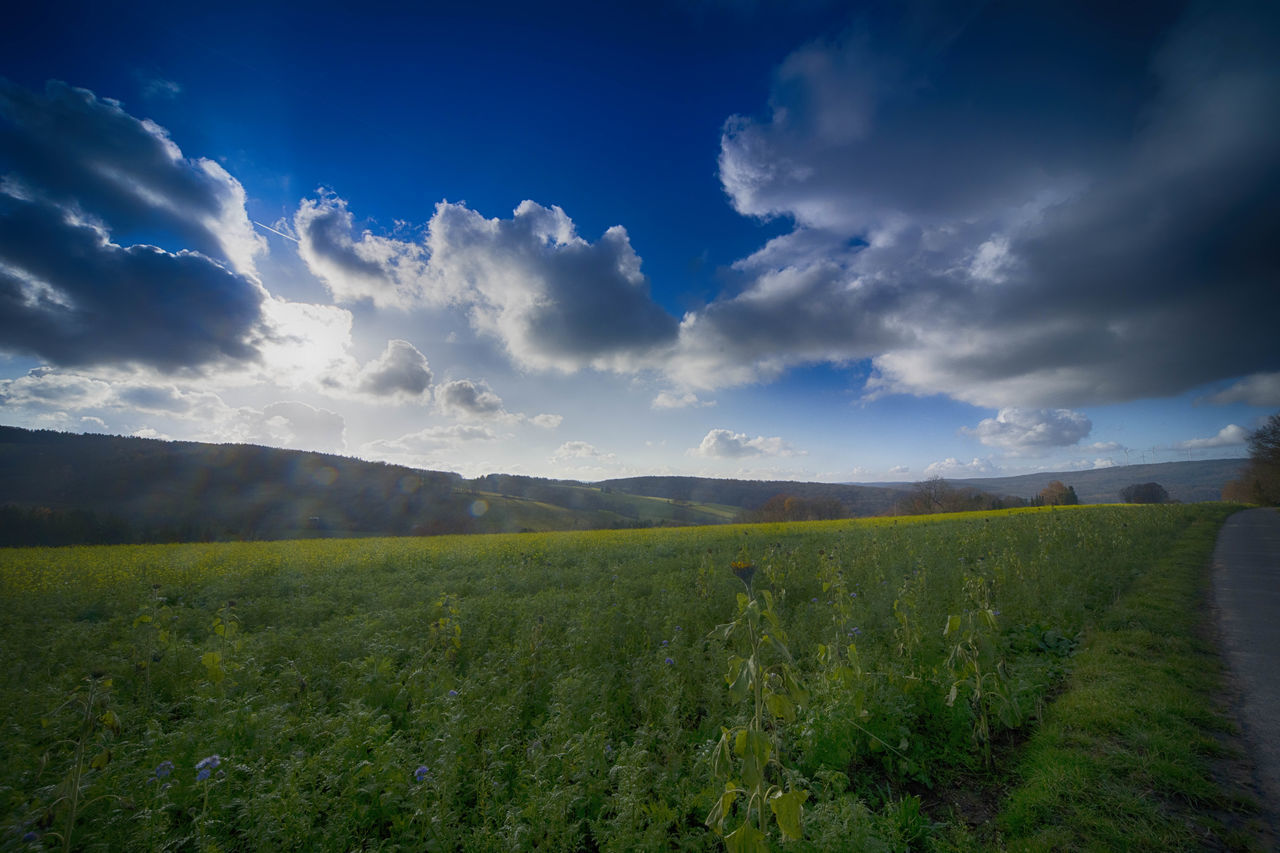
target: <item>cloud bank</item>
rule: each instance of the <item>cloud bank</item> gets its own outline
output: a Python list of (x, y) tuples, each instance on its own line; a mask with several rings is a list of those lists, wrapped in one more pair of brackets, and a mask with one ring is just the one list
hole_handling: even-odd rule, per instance
[(677, 376), (700, 388), (769, 379), (799, 363), (872, 361), (872, 392), (946, 395), (982, 406), (1075, 406), (1173, 394), (1207, 383), (1280, 366), (1270, 321), (1280, 310), (1280, 250), (1271, 225), (1280, 219), (1280, 114), (1270, 107), (1280, 99), (1278, 16), (1274, 5), (1194, 3), (1175, 21), (1172, 8), (1136, 10), (1122, 21), (1092, 19), (1084, 7), (1038, 4), (860, 22), (840, 39), (815, 42), (793, 53), (778, 70), (766, 115), (731, 117), (725, 124), (720, 153), (720, 177), (734, 209), (749, 216), (790, 218), (795, 228), (737, 264), (746, 286), (682, 320)]

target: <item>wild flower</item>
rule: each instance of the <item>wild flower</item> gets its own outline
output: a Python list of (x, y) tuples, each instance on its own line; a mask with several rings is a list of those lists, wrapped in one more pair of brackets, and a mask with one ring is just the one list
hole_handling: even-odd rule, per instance
[(731, 570), (749, 589), (756, 570), (754, 565), (747, 560), (738, 560), (730, 563)]
[(174, 763), (170, 760), (163, 760), (155, 769), (154, 774), (154, 778), (161, 779), (168, 777), (174, 769)]
[(429, 772), (429, 768), (425, 765), (420, 765), (415, 769), (414, 774), (415, 780), (420, 783), (425, 779)]
[(668, 665), (674, 665), (674, 661), (671, 657), (667, 657), (664, 662)]
[(448, 693), (449, 696), (454, 697), (458, 695), (458, 691), (454, 689), (449, 689)]
[(201, 759), (196, 765), (197, 774), (196, 781), (205, 781), (210, 777), (212, 770), (217, 768), (221, 762), (221, 758), (216, 753)]

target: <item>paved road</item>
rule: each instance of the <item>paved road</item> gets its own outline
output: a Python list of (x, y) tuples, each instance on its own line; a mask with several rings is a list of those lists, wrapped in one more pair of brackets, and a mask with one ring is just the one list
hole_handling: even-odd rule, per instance
[(1247, 741), (1253, 750), (1259, 779), (1266, 800), (1273, 812), (1280, 811), (1280, 624), (1280, 509), (1251, 509), (1232, 515), (1221, 529), (1214, 552), (1213, 581), (1216, 608), (1227, 661), (1240, 686), (1242, 697), (1242, 723)]

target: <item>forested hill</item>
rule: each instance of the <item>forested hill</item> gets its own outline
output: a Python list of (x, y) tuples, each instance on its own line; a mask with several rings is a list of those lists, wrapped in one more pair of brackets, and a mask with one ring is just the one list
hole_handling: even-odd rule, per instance
[(754, 511), (779, 494), (816, 502), (836, 501), (845, 508), (847, 515), (859, 517), (885, 514), (892, 510), (910, 484), (868, 486), (809, 482), (736, 480), (675, 476), (650, 476), (601, 481), (595, 485), (620, 492), (691, 502), (730, 505)]
[(468, 481), (453, 473), (422, 470), (320, 453), (231, 444), (219, 445), (91, 434), (83, 435), (0, 427), (0, 545), (268, 539), (327, 536), (408, 535), (638, 527), (677, 524), (708, 524), (735, 521), (779, 495), (801, 499), (801, 518), (878, 514), (889, 510), (899, 492), (892, 489), (813, 484), (708, 480), (693, 478), (654, 478), (598, 484), (494, 474)]
[(1168, 492), (1170, 499), (1186, 503), (1221, 500), (1223, 485), (1239, 476), (1247, 458), (1171, 462), (1131, 465), (1080, 471), (1056, 472), (1008, 477), (948, 480), (951, 485), (971, 487), (987, 493), (1012, 495), (1032, 499), (1052, 481), (1056, 480), (1073, 487), (1082, 503), (1121, 503), (1120, 491), (1130, 485), (1151, 482), (1159, 483)]
[(460, 478), (453, 474), (418, 470), (326, 454), (243, 445), (220, 445), (88, 434), (81, 435), (0, 427), (0, 505), (13, 512), (41, 512), (27, 520), (28, 526), (43, 523), (61, 527), (92, 525), (96, 533), (71, 538), (90, 541), (173, 541), (280, 538), (304, 532), (401, 533), (442, 531), (467, 517), (466, 504), (454, 494)]

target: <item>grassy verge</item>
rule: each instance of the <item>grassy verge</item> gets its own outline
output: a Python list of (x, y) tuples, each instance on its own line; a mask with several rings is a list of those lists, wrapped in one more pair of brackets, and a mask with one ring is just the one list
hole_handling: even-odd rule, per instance
[(1215, 777), (1215, 766), (1231, 758), (1234, 727), (1218, 706), (1225, 685), (1222, 665), (1206, 631), (1208, 570), (1218, 529), (1234, 507), (1211, 504), (1183, 536), (1171, 553), (1138, 579), (1103, 618), (1075, 659), (1069, 688), (1047, 711), (1043, 725), (1028, 743), (1016, 775), (1017, 782), (999, 813), (997, 847), (1014, 851), (1063, 850), (1263, 850), (1250, 816), (1257, 807), (1238, 791), (1227, 790)]

